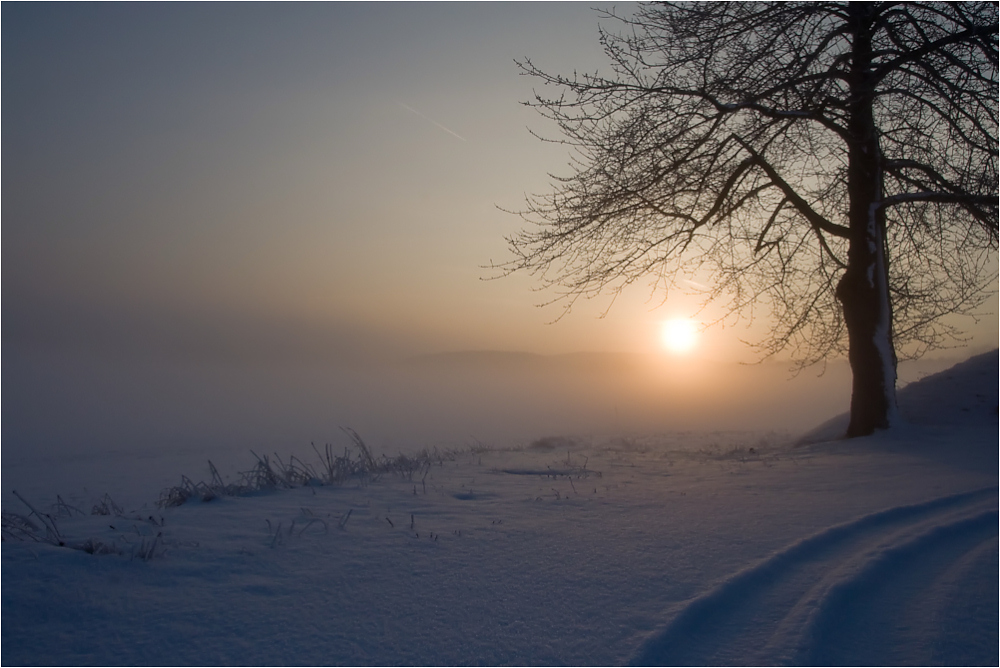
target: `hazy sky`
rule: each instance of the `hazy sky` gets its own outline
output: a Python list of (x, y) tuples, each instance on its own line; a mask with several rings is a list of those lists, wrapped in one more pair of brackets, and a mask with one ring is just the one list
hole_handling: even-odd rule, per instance
[(168, 329), (278, 329), (345, 339), (385, 337), (418, 350), (494, 348), (548, 351), (643, 349), (655, 344), (656, 324), (667, 311), (650, 312), (645, 289), (615, 309), (611, 320), (595, 320), (604, 304), (593, 304), (553, 327), (559, 308), (536, 309), (547, 296), (532, 293), (528, 276), (487, 283), (485, 265), (508, 258), (503, 236), (519, 227), (519, 219), (495, 207), (518, 208), (525, 192), (545, 190), (547, 172), (564, 170), (566, 151), (531, 138), (527, 128), (551, 130), (533, 111), (518, 104), (530, 96), (533, 82), (519, 75), (513, 59), (528, 56), (553, 70), (593, 69), (602, 63), (595, 11), (578, 4), (331, 4), (5, 5), (3, 26), (4, 296), (16, 310), (27, 309), (46, 335), (107, 340), (110, 323), (125, 330), (146, 327), (168, 339)]
[[(496, 208), (518, 209), (527, 193), (547, 191), (548, 173), (566, 173), (567, 149), (532, 138), (529, 128), (555, 138), (555, 129), (523, 105), (536, 82), (519, 75), (514, 59), (529, 57), (541, 68), (564, 73), (605, 67), (597, 26), (616, 27), (584, 3), (432, 4), (402, 3), (354, 4), (66, 4), (2, 4), (4, 436), (40, 443), (79, 438), (112, 443), (159, 438), (164, 444), (226, 436), (229, 424), (258, 435), (282, 433), (301, 440), (342, 425), (386, 426), (380, 390), (337, 384), (316, 363), (364, 356), (474, 350), (657, 352), (660, 321), (695, 313), (696, 299), (673, 293), (667, 303), (640, 284), (600, 320), (608, 300), (583, 303), (558, 323), (559, 307), (537, 308), (553, 295), (536, 293), (528, 275), (491, 281), (484, 265), (509, 259), (504, 238), (522, 226), (519, 218)], [(739, 342), (755, 332), (732, 326), (709, 332), (697, 354), (715, 361), (754, 358)], [(315, 376), (250, 374), (245, 364), (296, 362)], [(974, 350), (997, 346), (996, 306), (971, 344)], [(507, 395), (541, 410), (513, 380)], [(607, 415), (624, 416), (609, 394), (598, 401)], [(393, 406), (418, 410), (398, 387)], [(846, 409), (844, 379), (831, 412)], [(461, 383), (448, 396), (476, 402)], [(365, 419), (338, 407), (365, 404)], [(513, 424), (519, 415), (513, 407), (497, 423)], [(439, 407), (440, 420), (449, 420), (449, 399)], [(412, 393), (428, 395), (417, 380)]]
[[(545, 352), (588, 350), (647, 351), (656, 348), (658, 323), (668, 316), (693, 314), (696, 301), (676, 294), (666, 303), (639, 285), (601, 319), (607, 300), (587, 303), (553, 326), (560, 308), (536, 308), (551, 295), (534, 293), (530, 276), (483, 282), (492, 272), (482, 266), (509, 258), (503, 237), (520, 227), (520, 220), (496, 207), (519, 208), (526, 192), (545, 192), (548, 172), (566, 173), (567, 149), (538, 142), (527, 127), (554, 137), (555, 129), (520, 102), (529, 98), (535, 82), (519, 75), (513, 59), (527, 57), (553, 71), (591, 70), (605, 65), (597, 39), (598, 25), (615, 26), (584, 4), (3, 4), (3, 211), (5, 312), (21, 314), (5, 323), (27, 339), (73, 339), (73, 344), (191, 348), (238, 330), (280, 346), (347, 347), (348, 342), (392, 343), (410, 350), (521, 349)], [(749, 357), (736, 341), (753, 334), (734, 329), (713, 332), (703, 355)]]

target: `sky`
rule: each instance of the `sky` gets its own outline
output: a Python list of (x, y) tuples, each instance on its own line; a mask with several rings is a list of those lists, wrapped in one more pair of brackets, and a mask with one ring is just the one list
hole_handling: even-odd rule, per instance
[[(487, 282), (494, 273), (484, 266), (508, 259), (504, 236), (519, 228), (520, 220), (496, 207), (518, 208), (526, 193), (544, 189), (548, 173), (565, 167), (565, 150), (539, 143), (526, 128), (544, 129), (533, 111), (519, 104), (530, 96), (532, 83), (519, 75), (513, 59), (528, 56), (557, 69), (600, 65), (596, 13), (581, 5), (332, 5), (15, 6), (4, 10), (5, 238), (17, 251), (7, 254), (8, 295), (33, 310), (99, 313), (103, 323), (142, 319), (161, 332), (172, 327), (293, 329), (366, 341), (373, 336), (416, 351), (467, 348), (529, 349), (548, 352), (641, 348), (645, 343), (623, 319), (594, 324), (592, 313), (551, 328), (559, 309), (539, 310), (529, 277)], [(90, 335), (87, 324), (72, 337)]]
[[(659, 339), (662, 320), (695, 315), (699, 300), (678, 290), (666, 295), (637, 284), (603, 317), (608, 299), (580, 303), (566, 318), (528, 275), (496, 279), (491, 265), (510, 259), (504, 238), (522, 227), (516, 211), (529, 193), (546, 192), (551, 174), (567, 173), (567, 148), (538, 141), (529, 130), (554, 138), (557, 130), (524, 105), (536, 83), (520, 75), (514, 61), (526, 57), (550, 72), (592, 71), (605, 67), (597, 26), (615, 26), (584, 3), (163, 4), (3, 4), (3, 253), (4, 441), (17, 443), (179, 441), (217, 438), (235, 440), (232, 423), (252, 434), (286, 434), (291, 441), (329, 430), (350, 414), (316, 418), (336, 405), (367, 405), (364, 422), (377, 426), (378, 402), (417, 412), (411, 397), (425, 393), (416, 379), (407, 395), (395, 381), (392, 402), (380, 390), (354, 391), (372, 375), (329, 377), (348, 363), (470, 350), (663, 354)], [(715, 368), (756, 359), (743, 342), (768, 326), (761, 318), (748, 330), (743, 325), (707, 331), (691, 357)], [(992, 349), (997, 343), (995, 307), (969, 342), (972, 350)], [(279, 427), (296, 421), (311, 425), (297, 431)], [(458, 382), (449, 398), (467, 394)], [(843, 378), (835, 382), (842, 403)]]

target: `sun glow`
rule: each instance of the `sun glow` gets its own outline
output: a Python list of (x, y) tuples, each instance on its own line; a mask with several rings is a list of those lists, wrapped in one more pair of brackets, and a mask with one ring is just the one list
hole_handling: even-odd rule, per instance
[(667, 350), (675, 354), (687, 354), (696, 346), (698, 339), (698, 326), (693, 320), (682, 318), (665, 321), (662, 325), (661, 334), (661, 342)]

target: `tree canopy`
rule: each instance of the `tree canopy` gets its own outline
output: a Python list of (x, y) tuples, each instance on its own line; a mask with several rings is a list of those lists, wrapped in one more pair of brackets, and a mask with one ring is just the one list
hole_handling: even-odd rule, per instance
[(620, 29), (599, 34), (611, 66), (610, 73), (550, 75), (527, 59), (518, 65), (543, 85), (530, 104), (559, 126), (559, 141), (573, 148), (572, 173), (553, 177), (551, 192), (530, 197), (522, 215), (529, 226), (508, 240), (515, 257), (504, 269), (532, 271), (570, 307), (578, 297), (617, 291), (646, 276), (666, 288), (679, 277), (707, 269), (715, 279), (707, 298), (725, 303), (729, 313), (753, 316), (762, 307), (774, 316), (774, 330), (759, 346), (766, 355), (788, 351), (804, 366), (849, 351), (857, 382), (863, 340), (882, 338), (877, 358), (886, 369), (881, 382), (895, 384), (895, 347), (913, 357), (953, 339), (957, 332), (942, 316), (975, 312), (995, 279), (998, 232), (997, 123), (998, 11), (995, 3), (667, 3), (642, 6), (633, 17), (605, 13)]

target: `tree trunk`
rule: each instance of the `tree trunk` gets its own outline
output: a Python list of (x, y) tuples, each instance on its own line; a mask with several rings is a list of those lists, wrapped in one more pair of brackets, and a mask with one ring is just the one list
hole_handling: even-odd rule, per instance
[(888, 428), (894, 421), (896, 414), (896, 358), (892, 339), (891, 314), (886, 277), (886, 261), (881, 231), (876, 223), (873, 234), (866, 234), (864, 239), (851, 238), (848, 268), (837, 287), (837, 296), (843, 306), (849, 341), (849, 359), (853, 376), (850, 418), (847, 436), (852, 437), (871, 434), (874, 430)]
[(882, 157), (873, 112), (874, 84), (871, 80), (871, 35), (870, 31), (871, 5), (853, 2), (849, 6), (853, 34), (852, 63), (849, 83), (851, 90), (848, 178), (850, 236), (847, 269), (837, 287), (836, 295), (843, 306), (849, 341), (849, 356), (853, 377), (850, 421), (847, 437), (861, 436), (890, 427), (896, 416), (896, 357), (893, 342), (891, 305), (888, 288), (888, 260), (885, 249), (885, 218), (882, 206)]

